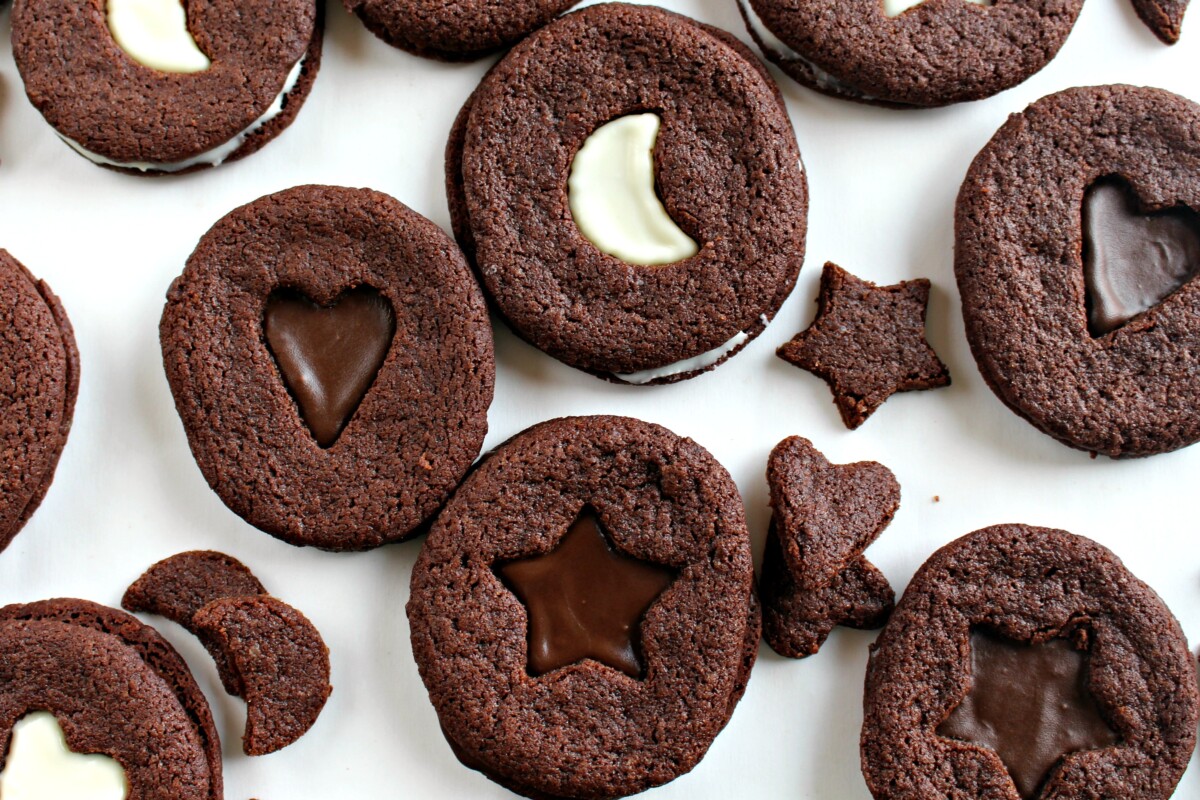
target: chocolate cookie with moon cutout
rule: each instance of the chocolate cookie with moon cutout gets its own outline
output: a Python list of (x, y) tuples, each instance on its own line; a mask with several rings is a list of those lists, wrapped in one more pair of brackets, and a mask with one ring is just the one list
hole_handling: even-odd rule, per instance
[(306, 185), (264, 197), (229, 213), (203, 237), (169, 292), (160, 328), (166, 373), (195, 459), (212, 488), (232, 510), (257, 527), (290, 543), (334, 550), (366, 549), (412, 536), (440, 508), (477, 455), (485, 435), (494, 379), (491, 329), (484, 300), (459, 249), (439, 228), (391, 197), (366, 189)]
[(310, 0), (223, 0), (183, 3), (178, 0), (14, 0), (12, 15), (13, 51), (29, 99), (66, 143), (92, 162), (129, 173), (153, 175), (194, 171), (242, 158), (256, 151), (292, 123), (312, 87), (321, 61), (323, 5)]
[(60, 302), (48, 286), (33, 275), (4, 249), (0, 251), (0, 434), (0, 551), (7, 547), (37, 509), (50, 486), (71, 427), (79, 380), (79, 358), (71, 324)]
[(443, 0), (343, 0), (345, 7), (362, 21), (370, 31), (387, 43), (420, 56), (450, 61), (474, 60), (513, 44), (576, 4), (579, 0), (507, 0), (498, 3), (493, 0), (458, 0), (454, 3)]
[(729, 358), (763, 330), (794, 285), (803, 257), (808, 192), (791, 123), (763, 67), (729, 37), (679, 15), (652, 7), (611, 4), (589, 7), (560, 18), (523, 41), (488, 73), (462, 112), (447, 149), (447, 182), (456, 234), (475, 265), (495, 307), (519, 336), (563, 362), (615, 382), (641, 384), (674, 382), (698, 375)]
[(1013, 0), (994, 4), (988, 0), (745, 0), (737, 0), (748, 29), (766, 57), (796, 81), (812, 89), (837, 98), (897, 108), (933, 107), (985, 98), (1023, 82), (1053, 59), (1070, 33), (1084, 0)]
[(1035, 800), (1119, 797), (1128, 800), (1165, 800), (1171, 796), (1194, 750), (1200, 706), (1196, 665), (1179, 624), (1154, 591), (1131, 574), (1114, 554), (1091, 540), (1062, 531), (1021, 525), (1000, 525), (972, 533), (937, 551), (916, 574), (872, 651), (867, 671), (862, 736), (862, 768), (875, 800), (961, 797)]
[(1162, 90), (1121, 85), (1070, 89), (1038, 101), (1004, 125), (972, 163), (957, 200), (955, 265), (968, 341), (983, 378), (1006, 405), (1044, 432), (1073, 447), (1114, 457), (1146, 456), (1179, 448), (1200, 439), (1200, 414), (1193, 399), (1200, 394), (1200, 282), (1194, 281), (1200, 262), (1200, 106)]
[(695, 766), (728, 720), (745, 687), (757, 651), (760, 629), (749, 540), (740, 498), (730, 476), (701, 446), (656, 425), (618, 416), (561, 418), (531, 427), (488, 455), (466, 480), (434, 524), (413, 572), (408, 612), (414, 655), (447, 740), (462, 763), (529, 797), (590, 798), (626, 796), (669, 781)]
[(0, 608), (0, 753), (4, 753), (0, 792), (5, 797), (76, 797), (154, 800), (220, 800), (223, 796), (221, 747), (207, 701), (181, 657), (162, 636), (126, 613), (84, 600), (58, 599)]

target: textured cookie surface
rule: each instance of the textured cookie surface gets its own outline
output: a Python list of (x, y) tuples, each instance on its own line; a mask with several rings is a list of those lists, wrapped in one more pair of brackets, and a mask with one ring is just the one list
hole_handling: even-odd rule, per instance
[(422, 56), (454, 61), (474, 59), (512, 44), (548, 22), (579, 0), (460, 0), (450, 3), (440, 0), (343, 0), (347, 9), (358, 16), (371, 31), (388, 43)]
[(300, 76), (286, 96), (278, 114), (248, 135), (224, 161), (234, 160), (254, 152), (291, 123), (311, 88), (320, 65), (322, 24), (319, 6), (311, 0), (194, 3), (187, 6), (189, 31), (212, 65), (197, 73), (165, 73), (137, 62), (117, 44), (108, 26), (105, 0), (18, 0), (13, 6), (13, 50), (29, 99), (59, 134), (105, 160), (122, 164), (140, 164), (138, 171), (175, 171), (177, 165), (228, 143), (251, 128), (277, 102), (295, 65), (304, 58)]
[(45, 283), (36, 279), (6, 251), (0, 250), (0, 389), (0, 551), (9, 544), (39, 506), (51, 482), (71, 426), (79, 379), (79, 360), (72, 327), (58, 299)]
[[(484, 78), (460, 120), (461, 145), (452, 138), (447, 166), (452, 209), (461, 185), (461, 205), (454, 213), (459, 239), (470, 253), (496, 307), (520, 336), (567, 364), (616, 380), (653, 384), (686, 378), (717, 365), (762, 331), (793, 286), (803, 257), (807, 191), (794, 134), (775, 90), (758, 65), (727, 40), (679, 15), (648, 7), (611, 4), (585, 8), (553, 22), (519, 45)], [(568, 205), (567, 177), (580, 146), (601, 126), (617, 118), (651, 110), (662, 119), (654, 151), (655, 188), (670, 219), (701, 248), (695, 256), (659, 266), (632, 265), (602, 251), (581, 233)]]
[(132, 797), (147, 800), (219, 800), (223, 796), (220, 745), (207, 702), (181, 657), (159, 634), (125, 613), (83, 600), (59, 599), (0, 608), (0, 647), (6, 656), (0, 662), (0, 752), (7, 752), (13, 724), (32, 711), (49, 711), (58, 719), (71, 750), (78, 753), (99, 753), (115, 759), (124, 769)]
[[(368, 548), (409, 536), (440, 507), (480, 450), (495, 377), (491, 333), (485, 303), (458, 248), (435, 225), (388, 196), (364, 189), (306, 186), (271, 195), (231, 212), (205, 235), (169, 293), (160, 328), (166, 372), (197, 463), (215, 491), (229, 507), (252, 524), (291, 543), (339, 550)], [(313, 387), (341, 390), (342, 367), (379, 343), (373, 325), (342, 327), (354, 335), (316, 337), (355, 292), (367, 292), (390, 311), (393, 329), (377, 374), (355, 373), (350, 378), (364, 378), (365, 391), (332, 445), (320, 446), (310, 425), (329, 411), (332, 401)], [(268, 305), (279, 297), (294, 314), (282, 323), (288, 361), (268, 346)], [(294, 363), (313, 367), (313, 371), (285, 372)]]
[(1082, 8), (1082, 0), (1016, 0), (986, 6), (959, 0), (928, 0), (893, 17), (886, 16), (879, 0), (739, 0), (748, 27), (769, 59), (797, 81), (826, 94), (862, 102), (905, 107), (930, 107), (985, 98), (1022, 82), (1041, 69), (1057, 54)]
[(264, 755), (278, 750), (297, 740), (313, 725), (330, 694), (330, 667), (328, 650), (316, 629), (302, 613), (276, 598), (264, 596), (222, 598), (206, 605), (195, 614), (192, 623), (209, 648), (222, 652), (238, 682), (237, 694), (247, 701), (247, 721), (242, 746), (247, 755)]
[[(997, 730), (1017, 694), (1012, 686), (988, 692), (995, 675), (978, 673), (981, 655), (1007, 650), (1029, 666), (1075, 653), (1078, 686), (1110, 734), (1096, 738), (1083, 750), (1067, 744), (1031, 793), (1026, 784), (1021, 796), (1048, 798), (1118, 797), (1141, 800), (1170, 798), (1194, 748), (1200, 704), (1195, 663), (1178, 624), (1154, 592), (1130, 574), (1112, 552), (1087, 539), (1063, 531), (1008, 524), (972, 533), (936, 552), (916, 574), (874, 648), (867, 671), (861, 758), (867, 784), (877, 799), (966, 797), (1014, 800), (1019, 796), (1010, 773), (1025, 777), (1030, 764), (1012, 758), (1029, 744), (1071, 740), (1071, 731), (1057, 726), (1079, 720), (1055, 719), (1059, 705), (1049, 701), (1016, 728), (1021, 740), (998, 749), (961, 737), (963, 709), (978, 713), (982, 703), (1000, 707)], [(1034, 674), (1048, 692), (1054, 689), (1055, 671), (1017, 669), (1016, 685), (1026, 685)]]
[[(1083, 228), (1085, 198), (1097, 183), (1116, 179), (1128, 185), (1139, 210), (1129, 219), (1167, 209), (1193, 217), (1200, 208), (1200, 106), (1162, 90), (1124, 86), (1073, 88), (1040, 100), (1009, 120), (975, 159), (960, 190), (956, 211), (955, 269), (963, 301), (963, 315), (972, 352), (986, 382), (1009, 407), (1044, 432), (1073, 447), (1114, 457), (1150, 455), (1182, 447), (1200, 438), (1200, 415), (1193, 400), (1200, 392), (1200, 283), (1189, 279), (1156, 304), (1106, 334), (1089, 330), (1089, 290), (1085, 272), (1089, 239)], [(1116, 243), (1145, 253), (1144, 261), (1153, 262), (1158, 245), (1149, 240)]]
[[(414, 570), (408, 611), (415, 657), (444, 730), (462, 761), (526, 795), (594, 798), (624, 796), (670, 780), (694, 766), (727, 720), (744, 687), (757, 645), (757, 610), (752, 600), (752, 563), (740, 497), (724, 469), (701, 447), (658, 426), (617, 416), (558, 419), (533, 427), (495, 451), (472, 473), (435, 524)], [(636, 677), (609, 663), (603, 652), (534, 676), (530, 662), (532, 613), (503, 577), (505, 565), (558, 556), (569, 531), (588, 513), (593, 516), (617, 554), (676, 575), (629, 632), (641, 673)]]

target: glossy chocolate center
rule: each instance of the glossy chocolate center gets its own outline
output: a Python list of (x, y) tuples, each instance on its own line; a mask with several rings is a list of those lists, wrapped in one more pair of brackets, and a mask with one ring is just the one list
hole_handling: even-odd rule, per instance
[(591, 658), (638, 679), (644, 673), (640, 650), (640, 625), (645, 613), (676, 576), (676, 571), (638, 560), (617, 551), (601, 529), (594, 512), (585, 508), (553, 552), (504, 564), (497, 568), (498, 574), (525, 606), (528, 614), (528, 671), (535, 676)]
[(1137, 315), (1155, 306), (1190, 280), (1200, 269), (1200, 218), (1191, 208), (1180, 206), (1150, 214), (1141, 213), (1139, 201), (1130, 185), (1115, 175), (1094, 182), (1085, 193), (1083, 204), (1083, 250), (1089, 329), (1093, 337), (1102, 336), (1115, 330)]
[(972, 683), (969, 693), (937, 729), (938, 735), (986, 746), (995, 751), (1008, 770), (1022, 798), (1035, 799), (1044, 780), (1063, 755), (1074, 752), (1109, 747), (1120, 739), (1106, 724), (1086, 688), (1086, 654), (1064, 639), (1055, 639), (1035, 646), (1002, 638), (984, 630), (974, 630), (971, 635)]
[(335, 443), (374, 381), (390, 347), (395, 329), (395, 318), (390, 303), (377, 290), (361, 287), (342, 293), (331, 306), (321, 306), (299, 292), (288, 289), (275, 290), (267, 300), (263, 323), (266, 342), (277, 363), (286, 386), (296, 401), (302, 418), (319, 445), (326, 449)]

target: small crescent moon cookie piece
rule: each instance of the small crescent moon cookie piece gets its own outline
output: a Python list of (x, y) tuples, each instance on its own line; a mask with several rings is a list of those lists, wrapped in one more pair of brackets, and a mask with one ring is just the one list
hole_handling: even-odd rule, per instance
[[(12, 15), (13, 52), (30, 101), (71, 147), (97, 164), (135, 174), (186, 173), (242, 158), (256, 151), (291, 124), (312, 87), (321, 62), (322, 6), (312, 0), (219, 0), (184, 3), (187, 17), (168, 18), (187, 25), (172, 38), (154, 36), (161, 19), (138, 20), (136, 7), (112, 8), (113, 0), (15, 0)], [(190, 57), (174, 64), (169, 57), (187, 43)], [(140, 9), (156, 10), (156, 3), (141, 3)]]
[(14, 724), (34, 712), (48, 712), (58, 720), (70, 751), (81, 754), (99, 754), (115, 760), (123, 768), (130, 798), (144, 800), (220, 800), (223, 796), (220, 743), (206, 700), (183, 660), (164, 638), (128, 614), (83, 600), (59, 599), (4, 607), (0, 615), (0, 745), (0, 753), (9, 753)]
[(1046, 97), (1010, 118), (973, 161), (956, 200), (955, 265), (967, 337), (983, 378), (1005, 404), (1043, 432), (1072, 447), (1116, 457), (1146, 456), (1181, 448), (1200, 439), (1200, 285), (1200, 191), (1200, 105), (1162, 90), (1124, 86), (1074, 88)]
[(454, 3), (443, 0), (342, 0), (347, 9), (360, 18), (369, 30), (385, 42), (420, 56), (450, 61), (473, 60), (513, 44), (550, 21), (579, 0), (458, 0)]
[(1023, 82), (1046, 65), (1055, 56), (1069, 34), (1082, 7), (1082, 0), (1007, 0), (994, 5), (976, 0), (927, 0), (918, 4), (893, 0), (738, 0), (748, 29), (768, 59), (801, 84), (833, 97), (892, 107), (932, 107), (985, 98)]
[(71, 426), (79, 379), (79, 359), (72, 327), (59, 300), (45, 283), (39, 280), (6, 251), (0, 250), (0, 369), (0, 495), (0, 550), (6, 548), (39, 506), (52, 481)]
[(760, 64), (724, 35), (663, 9), (614, 3), (589, 7), (562, 17), (524, 40), (487, 74), (463, 110), (447, 148), (447, 182), (456, 233), (499, 312), (523, 339), (569, 365), (619, 383), (662, 384), (691, 378), (724, 362), (761, 332), (794, 286), (804, 255), (807, 188), (793, 129), (774, 86)]
[(619, 416), (561, 418), (534, 426), (488, 455), (466, 480), (434, 524), (413, 572), (408, 612), (415, 658), (450, 747), (464, 764), (527, 797), (624, 797), (669, 781), (693, 768), (726, 723), (744, 690), (759, 642), (759, 610), (753, 594), (753, 566), (741, 500), (727, 472), (699, 445), (652, 424)]
[(861, 747), (864, 778), (876, 800), (940, 800), (947, 797), (1050, 798), (1120, 797), (1126, 800), (1164, 800), (1171, 797), (1195, 747), (1200, 706), (1196, 664), (1178, 623), (1154, 591), (1131, 574), (1113, 553), (1088, 539), (1062, 531), (1021, 525), (1000, 525), (971, 533), (936, 552), (915, 575), (872, 651), (866, 677)]
[(209, 649), (221, 651), (239, 684), (237, 694), (247, 701), (247, 720), (243, 743), (244, 753), (254, 756), (275, 752), (298, 739), (313, 725), (331, 693), (329, 653), (318, 631), (302, 613), (278, 599), (266, 596), (224, 598), (208, 604), (195, 613), (192, 624)]
[(214, 491), (234, 511), (259, 528), (290, 543), (334, 550), (363, 550), (412, 536), (442, 506), (478, 454), (486, 432), (494, 379), (492, 334), (485, 301), (459, 249), (438, 227), (389, 196), (366, 189), (303, 186), (261, 198), (226, 215), (202, 239), (170, 291), (160, 327), (165, 369), (195, 459)]

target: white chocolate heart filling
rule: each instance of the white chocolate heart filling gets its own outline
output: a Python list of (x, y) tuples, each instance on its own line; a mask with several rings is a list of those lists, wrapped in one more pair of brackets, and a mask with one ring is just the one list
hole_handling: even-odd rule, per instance
[(107, 0), (107, 19), (109, 28), (117, 44), (136, 61), (150, 68), (165, 72), (182, 73), (202, 72), (210, 67), (211, 62), (199, 48), (187, 27), (186, 12), (181, 0)]
[(568, 181), (568, 194), (570, 210), (581, 233), (599, 249), (628, 263), (648, 266), (676, 262), (695, 255), (700, 248), (673, 222), (656, 193), (653, 154), (661, 122), (657, 114), (645, 113), (621, 117), (600, 127), (588, 138), (575, 156)]
[(4, 769), (0, 774), (0, 796), (5, 800), (124, 800), (128, 794), (127, 777), (119, 763), (104, 755), (81, 755), (70, 750), (58, 721), (51, 713), (34, 711), (17, 721), (13, 728)]

